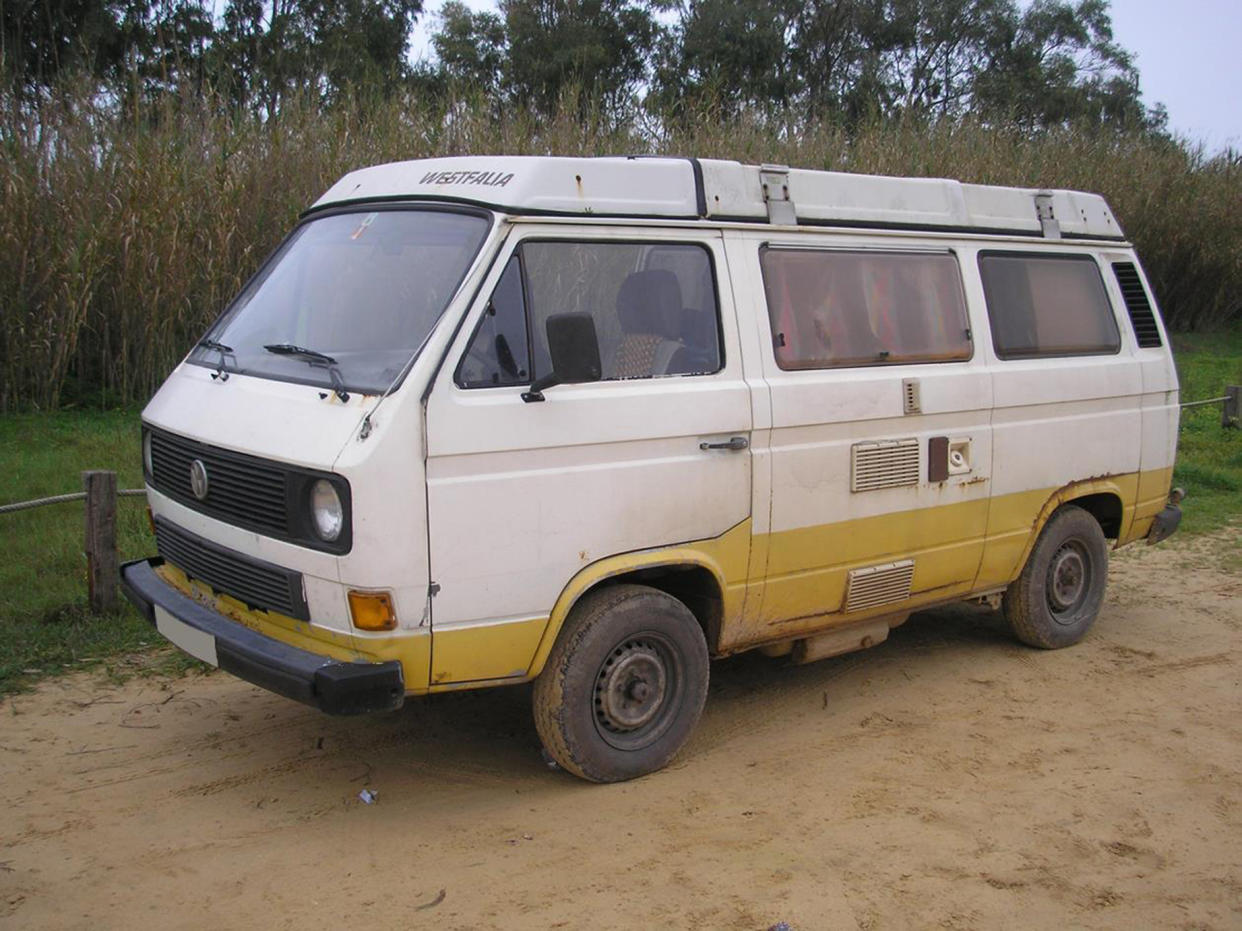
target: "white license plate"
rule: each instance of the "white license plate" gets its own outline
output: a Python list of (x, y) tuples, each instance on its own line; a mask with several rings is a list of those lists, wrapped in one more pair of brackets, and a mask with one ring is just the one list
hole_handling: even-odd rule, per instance
[(219, 666), (215, 637), (189, 625), (180, 620), (158, 605), (153, 605), (157, 630), (170, 641), (194, 657), (213, 666)]

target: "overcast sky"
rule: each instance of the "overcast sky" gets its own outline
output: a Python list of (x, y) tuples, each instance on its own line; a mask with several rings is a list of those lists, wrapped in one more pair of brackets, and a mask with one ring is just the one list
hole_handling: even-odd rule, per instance
[[(1116, 41), (1135, 55), (1146, 104), (1164, 103), (1168, 110), (1171, 129), (1180, 135), (1205, 144), (1212, 151), (1231, 145), (1242, 150), (1242, 0), (1112, 0), (1111, 9)], [(413, 52), (416, 57), (429, 55), (427, 34), (442, 0), (427, 0), (426, 13), (417, 27)], [(494, 0), (465, 0), (473, 9), (496, 8)]]
[(1115, 39), (1135, 55), (1145, 102), (1150, 105), (1162, 101), (1168, 109), (1171, 128), (1181, 135), (1203, 142), (1213, 151), (1229, 145), (1242, 150), (1242, 101), (1238, 100), (1242, 82), (1242, 1), (1230, 0), (1113, 0), (1111, 6)]

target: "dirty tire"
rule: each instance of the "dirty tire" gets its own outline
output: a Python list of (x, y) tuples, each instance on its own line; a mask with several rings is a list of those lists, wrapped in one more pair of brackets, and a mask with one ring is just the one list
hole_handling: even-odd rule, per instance
[(1055, 512), (1043, 529), (1019, 577), (1007, 590), (1003, 599), (1003, 614), (1016, 637), (1028, 645), (1045, 649), (1066, 648), (1082, 639), (1095, 621), (1103, 601), (1106, 587), (1108, 562), (1107, 542), (1099, 524), (1091, 514), (1076, 506), (1064, 506)]
[(547, 753), (565, 770), (593, 782), (616, 782), (648, 774), (665, 766), (681, 748), (699, 719), (706, 697), (709, 675), (709, 657), (703, 633), (693, 614), (678, 599), (646, 586), (623, 584), (603, 588), (584, 597), (573, 609), (534, 687), (533, 704), (536, 727)]

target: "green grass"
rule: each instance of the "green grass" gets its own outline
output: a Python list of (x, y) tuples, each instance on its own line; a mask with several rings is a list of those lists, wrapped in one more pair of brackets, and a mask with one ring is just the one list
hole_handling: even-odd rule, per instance
[[(82, 504), (74, 502), (0, 516), (0, 533), (7, 542), (5, 558), (0, 564), (0, 695), (20, 690), (41, 676), (100, 662), (119, 675), (138, 667), (172, 671), (194, 668), (198, 664), (174, 649), (152, 650), (164, 642), (126, 601), (112, 616), (93, 616), (87, 609)], [(134, 411), (18, 415), (0, 416), (0, 504), (81, 490), (81, 470), (108, 467), (118, 472), (119, 488), (141, 488), (138, 414)], [(1182, 533), (1216, 530), (1242, 514), (1242, 430), (1221, 429), (1219, 405), (1186, 411), (1183, 415), (1175, 483), (1187, 488)], [(1242, 330), (1225, 333), (1181, 334), (1173, 339), (1184, 401), (1219, 396), (1227, 384), (1242, 384)], [(118, 536), (121, 560), (149, 555), (154, 549), (142, 498), (121, 498), (118, 503)]]
[[(1242, 429), (1223, 429), (1221, 425), (1221, 406), (1213, 405), (1183, 410), (1174, 483), (1186, 489), (1188, 497), (1183, 504), (1182, 532), (1194, 533), (1217, 529), (1235, 519), (1242, 510)], [(1242, 328), (1227, 332), (1176, 334), (1173, 339), (1183, 402), (1222, 396), (1226, 385), (1242, 385)]]
[[(102, 662), (119, 675), (142, 665), (174, 670), (191, 665), (175, 651), (163, 651), (136, 664), (129, 655), (163, 643), (147, 622), (125, 601), (109, 616), (92, 615), (87, 604), (83, 504), (77, 501), (0, 515), (0, 534), (5, 541), (6, 556), (0, 563), (0, 694), (15, 691), (40, 676)], [(142, 488), (137, 411), (8, 416), (0, 418), (0, 504), (80, 491), (82, 470), (103, 468), (117, 471), (119, 488)], [(134, 559), (155, 551), (142, 497), (118, 499), (117, 529), (120, 559)]]

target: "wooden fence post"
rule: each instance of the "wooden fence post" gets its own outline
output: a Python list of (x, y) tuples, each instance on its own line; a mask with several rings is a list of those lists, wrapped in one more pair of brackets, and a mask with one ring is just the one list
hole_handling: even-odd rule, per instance
[(118, 561), (116, 539), (117, 477), (114, 471), (93, 470), (82, 473), (85, 494), (85, 550), (87, 558), (89, 600), (91, 611), (98, 613), (110, 612), (116, 606)]
[(1242, 386), (1226, 386), (1226, 395), (1222, 410), (1222, 427), (1238, 427), (1242, 403)]

